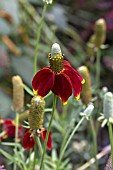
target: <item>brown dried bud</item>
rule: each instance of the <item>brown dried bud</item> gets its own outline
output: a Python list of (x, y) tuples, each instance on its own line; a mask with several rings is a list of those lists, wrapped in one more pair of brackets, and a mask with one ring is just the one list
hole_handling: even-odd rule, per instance
[(43, 127), (44, 112), (44, 110), (45, 102), (43, 98), (41, 98), (38, 96), (34, 96), (31, 101), (30, 112), (28, 117), (28, 121), (31, 129), (34, 130), (39, 129)]
[(110, 156), (108, 160), (106, 165), (105, 170), (112, 170), (112, 156)]
[(100, 48), (101, 45), (104, 44), (106, 37), (106, 24), (105, 20), (101, 18), (102, 19), (98, 19), (95, 24), (95, 34), (94, 32), (95, 36), (95, 47)]
[(92, 95), (92, 91), (91, 84), (90, 75), (87, 67), (86, 66), (82, 66), (78, 68), (79, 73), (80, 73), (85, 80), (85, 84), (82, 85), (81, 99), (84, 104), (86, 105), (90, 104), (88, 103), (91, 102)]
[(12, 77), (13, 89), (13, 107), (15, 112), (19, 112), (23, 109), (24, 105), (24, 93), (23, 84), (22, 80), (20, 76), (14, 76)]

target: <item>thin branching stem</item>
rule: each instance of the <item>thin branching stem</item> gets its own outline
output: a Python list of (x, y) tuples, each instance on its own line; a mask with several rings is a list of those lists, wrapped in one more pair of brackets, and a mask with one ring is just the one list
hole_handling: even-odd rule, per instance
[(42, 16), (38, 27), (37, 33), (36, 44), (35, 48), (34, 61), (34, 73), (35, 75), (37, 70), (37, 66), (38, 52), (39, 42), (40, 38), (42, 25), (44, 20), (45, 13), (47, 8), (47, 5), (46, 2), (43, 8)]

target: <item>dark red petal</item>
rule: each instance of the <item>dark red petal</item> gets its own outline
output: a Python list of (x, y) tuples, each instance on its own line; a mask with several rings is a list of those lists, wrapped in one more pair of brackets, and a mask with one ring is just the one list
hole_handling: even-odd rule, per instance
[(51, 68), (47, 67), (43, 69), (36, 73), (36, 74), (33, 79), (32, 84), (32, 88), (33, 86), (34, 91), (37, 91), (37, 94), (42, 97), (46, 96), (52, 88), (54, 83), (54, 73), (49, 69)]
[(79, 79), (82, 84), (84, 83), (84, 79), (77, 70), (76, 70), (71, 66), (69, 62), (65, 61), (64, 62), (64, 69), (69, 70), (75, 74)]
[[(47, 147), (50, 151), (52, 148), (52, 132), (50, 132), (48, 138), (47, 145)], [(46, 136), (47, 131), (48, 130), (44, 129), (41, 134), (41, 137), (44, 142), (46, 138)]]
[(31, 132), (29, 131), (25, 133), (24, 136), (23, 140), (22, 145), (25, 149), (29, 149), (34, 147), (35, 143), (34, 137), (33, 137)]
[(78, 73), (80, 72), (78, 72), (72, 68), (70, 67), (66, 67), (68, 66), (65, 67), (63, 72), (70, 78), (74, 91), (74, 96), (78, 99), (79, 99), (80, 93), (82, 90), (82, 84), (81, 80), (83, 80), (82, 76)]
[(64, 105), (65, 104), (66, 104), (67, 101), (70, 96), (71, 96), (72, 92), (72, 87), (70, 79), (67, 75), (62, 72), (60, 74), (56, 75), (55, 76), (55, 81), (54, 85), (52, 89), (53, 93), (59, 96), (61, 99)]
[(12, 120), (10, 119), (6, 119), (4, 122), (2, 127), (3, 131), (6, 131), (6, 134), (11, 136), (14, 137), (15, 135), (15, 126)]
[(63, 61), (65, 67), (66, 66), (70, 66), (71, 68), (71, 64), (66, 60)]
[[(5, 133), (9, 136), (15, 137), (15, 125), (13, 121), (14, 120), (8, 119), (6, 119), (3, 124), (2, 129), (7, 132)], [(23, 129), (22, 131), (22, 127), (20, 124), (18, 127), (18, 137), (21, 138), (22, 137)]]

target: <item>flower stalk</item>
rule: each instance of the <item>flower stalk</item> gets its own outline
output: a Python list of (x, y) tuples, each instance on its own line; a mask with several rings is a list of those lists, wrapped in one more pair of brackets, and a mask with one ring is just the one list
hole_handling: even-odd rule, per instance
[(92, 116), (90, 116), (90, 119), (89, 119), (92, 132), (93, 141), (94, 151), (94, 155), (96, 162), (96, 170), (98, 170), (98, 161), (96, 156), (98, 152), (97, 149), (97, 137), (94, 125)]
[(113, 166), (113, 136), (112, 123), (109, 122), (108, 124), (109, 136), (110, 140), (111, 150), (112, 162), (112, 168)]
[(41, 30), (44, 19), (44, 18), (46, 11), (47, 7), (47, 3), (45, 3), (43, 8), (42, 15), (38, 28), (37, 33), (36, 44), (35, 48), (34, 61), (34, 74), (36, 74), (37, 70), (37, 66), (38, 52), (39, 42), (40, 38)]
[(40, 170), (42, 170), (44, 162), (44, 158), (45, 156), (47, 143), (48, 139), (51, 126), (51, 125), (53, 118), (56, 106), (56, 95), (54, 95), (53, 98), (53, 104), (51, 116), (48, 127), (46, 137), (44, 144), (44, 147), (41, 161)]
[[(18, 137), (18, 133), (19, 119), (19, 115), (20, 114), (16, 113), (16, 120), (15, 124), (16, 122), (15, 135), (15, 146), (14, 153), (18, 152), (17, 151), (17, 143)], [(14, 170), (16, 170), (16, 163), (14, 163)]]
[(100, 49), (97, 49), (96, 56), (96, 88), (99, 88), (100, 84), (100, 65), (101, 53)]

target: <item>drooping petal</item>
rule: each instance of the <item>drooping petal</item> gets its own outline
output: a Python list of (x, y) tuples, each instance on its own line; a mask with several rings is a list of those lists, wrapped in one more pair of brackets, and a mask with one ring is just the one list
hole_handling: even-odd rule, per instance
[(64, 105), (65, 104), (66, 104), (69, 97), (71, 96), (72, 92), (72, 87), (70, 79), (67, 75), (62, 72), (60, 74), (56, 75), (55, 76), (55, 80), (52, 90), (54, 94), (58, 95), (61, 99)]
[[(15, 125), (14, 121), (10, 119), (6, 119), (6, 121), (5, 119), (2, 127), (3, 131), (6, 131), (6, 134), (9, 136), (15, 137)], [(21, 138), (23, 134), (22, 126), (20, 124), (18, 127), (18, 137)]]
[(33, 137), (31, 132), (29, 131), (27, 131), (24, 135), (24, 136), (23, 140), (22, 145), (25, 149), (29, 149), (34, 147), (35, 143), (34, 137)]
[(80, 75), (78, 71), (74, 70), (73, 68), (66, 65), (65, 67), (64, 65), (64, 71), (63, 72), (70, 78), (74, 91), (74, 95), (77, 100), (78, 100), (80, 96), (80, 92), (82, 91), (82, 81), (84, 80), (81, 75)]
[[(48, 137), (47, 146), (48, 150), (51, 150), (52, 148), (52, 132), (50, 132)], [(47, 131), (48, 130), (44, 129), (41, 134), (41, 137), (44, 142), (46, 138), (46, 136)]]
[(15, 126), (12, 120), (10, 119), (6, 119), (4, 122), (2, 127), (3, 131), (6, 131), (6, 134), (11, 136), (14, 137), (15, 135)]
[(49, 69), (51, 68), (47, 67), (43, 69), (36, 73), (36, 74), (33, 79), (32, 84), (33, 90), (36, 91), (39, 96), (43, 97), (47, 95), (52, 88), (54, 83), (54, 73)]
[(68, 61), (64, 60), (64, 69), (69, 70), (72, 72), (74, 72), (74, 73), (79, 79), (82, 84), (86, 83), (85, 82), (84, 78), (82, 77), (78, 71), (73, 68), (72, 67)]

